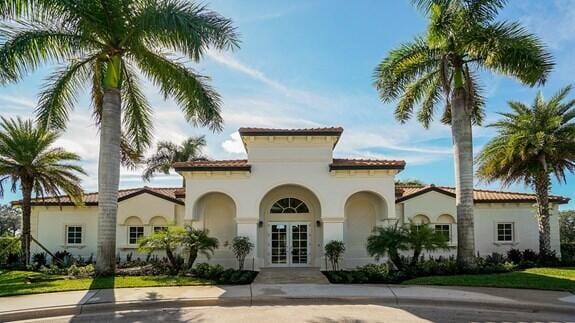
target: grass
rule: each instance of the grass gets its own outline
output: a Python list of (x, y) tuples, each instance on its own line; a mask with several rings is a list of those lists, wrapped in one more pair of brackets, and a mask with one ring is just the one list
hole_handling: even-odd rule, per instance
[(403, 282), (402, 284), (417, 285), (465, 286), (513, 288), (566, 291), (575, 292), (575, 267), (565, 267), (563, 268), (532, 268), (520, 271), (498, 274), (465, 275), (420, 277)]
[[(62, 276), (45, 275), (37, 272), (25, 271), (0, 271), (0, 296), (18, 295), (43, 293), (80, 290), (114, 288), (143, 287), (174, 286), (211, 285), (212, 281), (191, 277), (169, 276), (121, 276), (111, 277), (81, 278), (75, 279)], [(33, 278), (33, 282), (27, 283), (27, 277)]]

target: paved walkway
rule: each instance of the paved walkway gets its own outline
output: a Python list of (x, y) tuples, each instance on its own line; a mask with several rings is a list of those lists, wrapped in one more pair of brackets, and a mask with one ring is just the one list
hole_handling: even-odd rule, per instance
[(329, 284), (329, 282), (325, 276), (320, 272), (319, 268), (312, 268), (308, 267), (296, 268), (293, 267), (289, 268), (262, 268), (254, 281), (255, 284)]
[(437, 287), (382, 285), (289, 284), (253, 284), (238, 286), (197, 286), (175, 287), (135, 288), (68, 292), (5, 297), (0, 297), (0, 321), (108, 312), (137, 309), (172, 308), (215, 305), (230, 306), (302, 305), (359, 304), (377, 304), (395, 307), (419, 305), (460, 307), (465, 308), (544, 312), (551, 312), (575, 315), (575, 295), (565, 292), (489, 288)]

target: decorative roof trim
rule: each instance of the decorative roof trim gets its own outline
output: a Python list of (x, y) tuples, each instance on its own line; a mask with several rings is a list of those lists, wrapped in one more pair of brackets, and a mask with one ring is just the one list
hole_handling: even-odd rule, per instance
[(176, 171), (244, 171), (251, 172), (251, 165), (244, 159), (239, 160), (220, 160), (196, 161), (182, 162), (174, 163), (173, 166)]
[(333, 159), (332, 163), (328, 166), (330, 171), (339, 170), (374, 170), (381, 169), (404, 170), (406, 163), (402, 160), (383, 160), (369, 159)]
[(238, 130), (241, 136), (337, 136), (339, 137), (343, 131), (343, 127), (308, 128), (294, 129), (285, 129), (263, 128), (258, 128), (242, 127)]

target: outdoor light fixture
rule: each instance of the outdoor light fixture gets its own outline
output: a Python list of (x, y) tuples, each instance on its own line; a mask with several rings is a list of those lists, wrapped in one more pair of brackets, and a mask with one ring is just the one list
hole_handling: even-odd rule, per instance
[(258, 227), (263, 227), (263, 221), (260, 220), (258, 223)]
[(319, 220), (316, 221), (316, 226), (319, 227), (321, 226), (321, 221)]

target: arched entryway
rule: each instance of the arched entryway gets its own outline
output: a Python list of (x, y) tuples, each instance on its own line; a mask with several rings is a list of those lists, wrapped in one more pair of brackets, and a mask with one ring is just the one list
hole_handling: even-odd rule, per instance
[[(196, 202), (194, 210), (195, 218), (195, 222), (194, 227), (209, 230), (209, 235), (218, 239), (219, 243), (219, 247), (214, 253), (211, 261), (231, 267), (235, 266), (234, 257), (229, 247), (228, 247), (236, 235), (237, 231), (236, 220), (236, 206), (234, 200), (226, 194), (218, 192), (211, 192), (204, 195)], [(202, 256), (197, 262), (207, 261)]]
[(321, 210), (319, 200), (312, 191), (300, 185), (286, 184), (271, 189), (262, 199), (260, 205), (258, 241), (258, 257), (264, 260), (264, 265), (270, 267), (290, 267), (319, 266), (319, 258), (321, 254), (321, 248), (319, 242), (322, 241), (320, 224)]
[(345, 266), (352, 267), (372, 262), (373, 260), (368, 254), (366, 250), (366, 245), (367, 239), (375, 227), (387, 219), (387, 207), (386, 202), (379, 194), (368, 191), (363, 191), (352, 194), (347, 200), (345, 206), (345, 215), (344, 238), (346, 248), (345, 259)]

